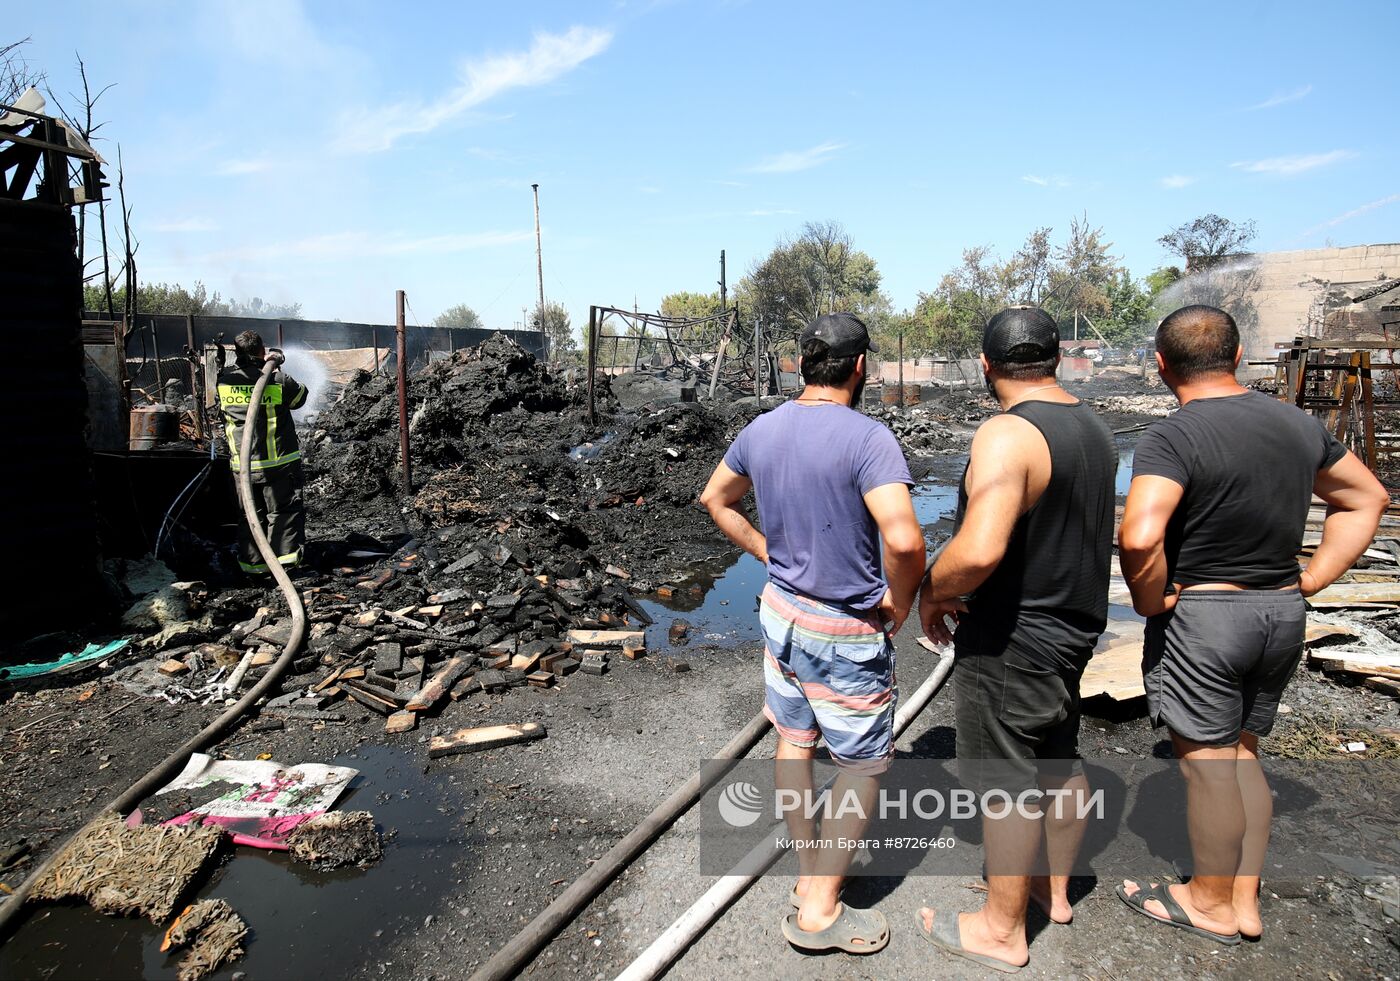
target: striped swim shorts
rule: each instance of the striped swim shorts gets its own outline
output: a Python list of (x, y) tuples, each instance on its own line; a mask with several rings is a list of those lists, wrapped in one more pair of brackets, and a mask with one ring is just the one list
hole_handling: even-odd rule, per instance
[(770, 582), (761, 597), (760, 619), (765, 645), (765, 713), (784, 740), (799, 747), (812, 747), (823, 737), (834, 762), (845, 765), (881, 763), (881, 772), (893, 754), (893, 722), (897, 697), (894, 648), (874, 609), (862, 612), (827, 604), (786, 591)]

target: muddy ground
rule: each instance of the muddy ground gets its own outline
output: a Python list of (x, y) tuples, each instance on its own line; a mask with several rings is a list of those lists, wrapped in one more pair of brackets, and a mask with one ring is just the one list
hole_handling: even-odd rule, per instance
[[(215, 977), (462, 978), (490, 956), (760, 709), (763, 691), (752, 599), (762, 581), (750, 559), (736, 561), (716, 533), (705, 553), (720, 558), (696, 572), (698, 582), (719, 582), (706, 596), (637, 597), (658, 622), (648, 629), (649, 654), (635, 662), (616, 657), (604, 677), (572, 674), (550, 689), (519, 688), (449, 703), (412, 733), (388, 736), (380, 716), (341, 704), (345, 722), (305, 722), (252, 719), (211, 751), (231, 757), (324, 762), (358, 767), (362, 774), (339, 807), (373, 812), (386, 834), (385, 859), (373, 868), (317, 873), (289, 864), (285, 857), (240, 847), (204, 884), (200, 894), (228, 900), (251, 926), (246, 956)], [(1265, 939), (1228, 951), (1148, 923), (1123, 909), (1106, 881), (1080, 880), (1074, 926), (1036, 929), (1030, 977), (1395, 977), (1400, 974), (1400, 929), (1364, 891), (1366, 884), (1339, 869), (1335, 875), (1264, 892)], [(10, 692), (0, 708), (0, 854), (24, 841), (33, 851), (0, 874), (0, 881), (14, 886), (50, 847), (216, 713), (213, 707), (168, 704), (122, 687), (108, 666), (47, 687)], [(747, 894), (671, 969), (673, 978), (767, 977), (980, 976), (928, 947), (908, 925), (919, 904), (973, 908), (981, 896), (967, 878), (862, 879), (852, 887), (851, 902), (883, 909), (894, 928), (890, 948), (873, 958), (801, 957), (778, 932), (791, 878), (770, 875)], [(535, 977), (612, 977), (710, 885), (697, 871), (696, 816), (679, 822), (551, 944), (526, 973)], [(107, 919), (83, 908), (38, 909), (0, 951), (0, 977), (174, 977), (176, 961), (158, 953), (159, 930), (145, 922)], [(1400, 726), (1396, 701), (1303, 670), (1290, 686), (1277, 737), (1315, 727), (1373, 732)], [(1144, 758), (1165, 753), (1165, 742), (1143, 721), (1141, 705), (1090, 705), (1080, 743), (1085, 756)], [(948, 487), (958, 478), (971, 422), (986, 408), (969, 405), (961, 421), (948, 412), (949, 453), (923, 455), (924, 517), (931, 537), (947, 533)], [(527, 721), (544, 723), (548, 738), (491, 752), (429, 761), (427, 739), (457, 727)], [(916, 720), (898, 746), (901, 753), (950, 757), (953, 749), (951, 698), (944, 694)], [(1160, 405), (1122, 378), (1083, 393), (1097, 399), (1113, 427), (1131, 430)], [(916, 644), (912, 623), (898, 636), (901, 686), (912, 690), (935, 661)], [(693, 641), (671, 646), (666, 630), (674, 615), (691, 621)], [(771, 734), (749, 757), (772, 756)], [(333, 534), (324, 522), (311, 535)]]

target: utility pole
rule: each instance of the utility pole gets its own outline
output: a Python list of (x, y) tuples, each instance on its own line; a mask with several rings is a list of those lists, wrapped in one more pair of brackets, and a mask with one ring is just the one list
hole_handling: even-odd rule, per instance
[(721, 305), (721, 311), (727, 309), (726, 263), (725, 250), (721, 250), (720, 255), (720, 274), (719, 285)]
[(542, 266), (542, 244), (539, 206), (538, 183), (531, 184), (534, 197), (534, 210), (537, 247), (538, 310), (540, 331), (542, 335), (543, 349), (547, 360), (548, 355), (547, 336), (545, 329), (544, 298)]

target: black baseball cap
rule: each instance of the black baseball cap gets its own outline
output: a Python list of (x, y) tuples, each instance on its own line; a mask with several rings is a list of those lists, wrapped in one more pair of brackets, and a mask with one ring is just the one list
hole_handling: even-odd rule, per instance
[(1060, 350), (1060, 334), (1055, 320), (1039, 308), (1025, 306), (1008, 308), (995, 315), (985, 326), (981, 351), (991, 363), (1029, 363), (1049, 360), (1057, 356)]
[(849, 313), (834, 313), (819, 316), (812, 320), (800, 334), (799, 347), (810, 339), (818, 339), (826, 343), (830, 350), (830, 357), (837, 358), (852, 357), (868, 351), (878, 353), (879, 349), (871, 339), (865, 325), (860, 319)]

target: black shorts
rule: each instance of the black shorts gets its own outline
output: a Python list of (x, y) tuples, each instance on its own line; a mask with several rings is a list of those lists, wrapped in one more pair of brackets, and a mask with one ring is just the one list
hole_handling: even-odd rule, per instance
[(956, 750), (961, 784), (979, 794), (996, 788), (1014, 794), (1037, 787), (1043, 779), (1063, 780), (1080, 771), (1078, 743), (1082, 667), (1052, 667), (1012, 646), (988, 654), (974, 649), (958, 651), (953, 674), (956, 722)]
[(1294, 674), (1303, 654), (1306, 614), (1305, 600), (1297, 590), (1183, 591), (1174, 609), (1149, 619), (1145, 635), (1143, 673), (1152, 725), (1166, 726), (1182, 738), (1208, 745), (1231, 745), (1239, 742), (1242, 730), (1264, 737), (1272, 730), (1283, 691)]

